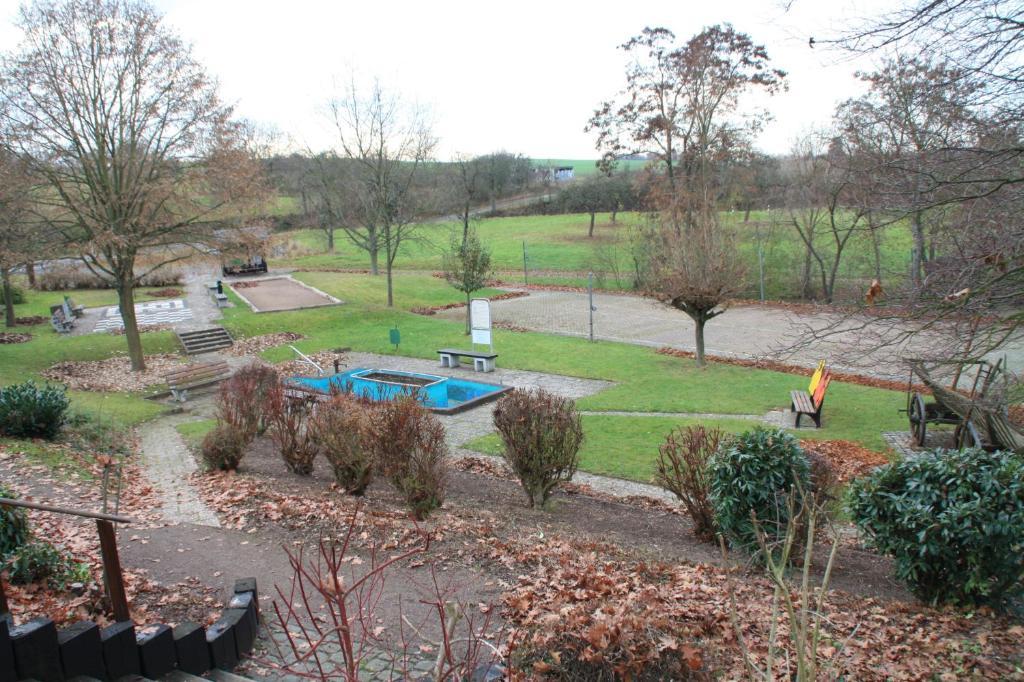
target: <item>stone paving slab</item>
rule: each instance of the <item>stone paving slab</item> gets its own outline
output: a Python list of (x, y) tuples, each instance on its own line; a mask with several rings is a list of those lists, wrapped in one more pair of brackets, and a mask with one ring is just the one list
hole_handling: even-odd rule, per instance
[(165, 521), (173, 523), (189, 523), (206, 526), (219, 527), (220, 523), (215, 513), (204, 504), (188, 481), (189, 475), (197, 469), (195, 459), (176, 429), (175, 425), (195, 419), (188, 415), (178, 414), (164, 417), (145, 424), (139, 428), (141, 443), (141, 456), (149, 481), (159, 493), (162, 503), (161, 513)]

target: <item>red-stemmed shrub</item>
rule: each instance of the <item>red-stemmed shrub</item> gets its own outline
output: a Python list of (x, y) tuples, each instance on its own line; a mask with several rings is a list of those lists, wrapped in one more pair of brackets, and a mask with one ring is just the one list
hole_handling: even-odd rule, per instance
[(421, 520), (443, 504), (447, 482), (447, 451), (443, 424), (412, 395), (384, 403), (372, 411), (366, 431), (367, 441), (381, 472), (402, 496), (415, 517)]
[(309, 428), (323, 455), (331, 465), (337, 483), (347, 494), (362, 495), (373, 479), (374, 467), (373, 455), (367, 443), (366, 432), (369, 420), (368, 412), (371, 408), (349, 394), (337, 393), (328, 400), (317, 405), (310, 420)]
[(660, 448), (656, 466), (655, 483), (678, 498), (694, 524), (694, 533), (699, 539), (709, 542), (716, 542), (717, 527), (715, 523), (714, 512), (709, 493), (708, 460), (718, 449), (724, 438), (724, 433), (718, 429), (708, 429), (700, 425), (671, 430)]
[(265, 412), (269, 425), (268, 433), (277, 446), (288, 470), (299, 475), (311, 475), (318, 446), (308, 425), (311, 406), (308, 401), (288, 397), (285, 387), (278, 382), (266, 393)]
[(256, 436), (264, 434), (268, 426), (267, 420), (268, 412), (265, 405), (267, 396), (272, 389), (280, 383), (280, 377), (272, 367), (253, 363), (240, 369), (220, 385), (217, 417), (220, 422), (231, 424), (251, 442)]
[(577, 468), (579, 450), (584, 439), (580, 416), (573, 401), (538, 389), (530, 391), (516, 389), (499, 399), (494, 412), (494, 424), (504, 444), (503, 456), (519, 479), (531, 507), (545, 504), (555, 487), (562, 481), (571, 480)]

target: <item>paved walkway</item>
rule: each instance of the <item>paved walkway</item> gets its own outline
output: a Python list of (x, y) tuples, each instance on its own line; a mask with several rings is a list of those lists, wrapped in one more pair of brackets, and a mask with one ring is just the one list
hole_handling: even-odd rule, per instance
[(188, 481), (188, 477), (197, 467), (193, 456), (175, 427), (179, 424), (196, 418), (187, 414), (174, 414), (145, 423), (139, 429), (141, 441), (141, 454), (147, 477), (155, 489), (159, 492), (162, 502), (161, 514), (168, 523), (188, 523), (205, 526), (220, 527), (219, 521), (215, 513), (204, 504)]

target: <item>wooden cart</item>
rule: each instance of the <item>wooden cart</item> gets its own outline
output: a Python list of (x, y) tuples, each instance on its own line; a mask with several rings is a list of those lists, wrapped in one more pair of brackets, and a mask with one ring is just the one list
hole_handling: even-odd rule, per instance
[[(925, 446), (928, 424), (942, 424), (955, 425), (954, 442), (956, 448), (969, 447), (1024, 451), (1024, 432), (1009, 420), (1004, 405), (1001, 409), (988, 404), (985, 398), (993, 384), (1003, 371), (1002, 361), (993, 364), (986, 361), (970, 363), (978, 367), (971, 391), (967, 393), (948, 388), (932, 377), (924, 361), (911, 359), (906, 411), (914, 444)], [(927, 400), (926, 395), (914, 390), (915, 378), (932, 391), (932, 401)]]

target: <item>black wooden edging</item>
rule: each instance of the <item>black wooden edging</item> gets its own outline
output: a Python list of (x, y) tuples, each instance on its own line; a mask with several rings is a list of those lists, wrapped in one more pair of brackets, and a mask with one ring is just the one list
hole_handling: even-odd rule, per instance
[(150, 678), (160, 677), (174, 670), (201, 676), (213, 667), (231, 671), (241, 658), (251, 653), (259, 630), (258, 601), (255, 577), (236, 580), (233, 594), (218, 621), (208, 631), (196, 623), (184, 623), (172, 629), (164, 624), (145, 625), (137, 630), (131, 621), (122, 621), (102, 629), (90, 621), (81, 621), (58, 631), (51, 619), (39, 618), (14, 627), (8, 614), (0, 616), (0, 682), (13, 682), (18, 679), (33, 678), (42, 682), (60, 682), (77, 675), (111, 679), (140, 674)]

